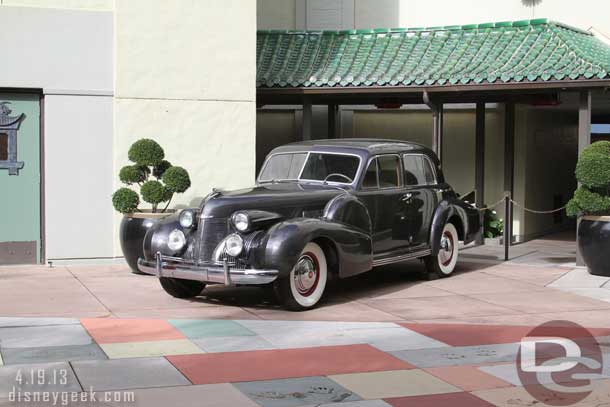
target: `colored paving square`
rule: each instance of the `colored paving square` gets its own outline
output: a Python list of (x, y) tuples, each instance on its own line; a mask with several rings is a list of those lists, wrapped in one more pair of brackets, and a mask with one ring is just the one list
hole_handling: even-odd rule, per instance
[[(170, 406), (189, 407), (260, 407), (256, 403), (248, 398), (232, 385), (227, 383), (222, 384), (181, 386), (172, 387), (140, 389), (134, 390), (135, 407), (166, 407)], [(124, 403), (123, 407), (132, 406), (132, 403)]]
[(234, 385), (239, 390), (262, 407), (292, 407), (349, 401), (360, 400), (360, 398), (331, 380), (324, 377), (306, 377), (306, 378), (259, 381), (238, 383)]
[(433, 394), (439, 394), (455, 392), (461, 392), (461, 389), (451, 385), (419, 369), (413, 370), (404, 370), (333, 375), (329, 376), (329, 378), (351, 391), (366, 399), (376, 399)]
[(568, 401), (564, 393), (552, 393), (546, 392), (544, 388), (536, 389), (537, 386), (531, 386), (529, 390), (538, 391), (545, 391), (546, 396), (543, 403), (533, 397), (522, 387), (516, 387), (500, 389), (485, 390), (473, 392), (476, 396), (487, 401), (493, 405), (500, 407), (535, 406), (553, 406), (571, 405), (581, 407), (605, 407), (610, 405), (610, 380), (605, 380), (601, 381), (594, 381), (592, 384), (592, 393), (583, 400), (575, 404)]
[(170, 323), (184, 335), (189, 338), (221, 337), (242, 336), (254, 336), (256, 334), (245, 327), (236, 322), (228, 320), (203, 320), (181, 319), (169, 320)]
[(52, 326), (14, 327), (0, 328), (0, 343), (3, 348), (24, 348), (47, 347), (59, 346), (82, 345), (92, 344), (92, 340), (88, 333), (79, 325), (55, 325)]
[[(477, 325), (463, 324), (420, 324), (402, 323), (401, 325), (427, 336), (446, 343), (452, 346), (468, 346), (490, 344), (498, 344), (520, 342), (523, 337), (526, 337), (533, 327), (523, 326)], [(570, 338), (580, 335), (579, 331), (572, 328), (560, 327), (550, 327), (547, 332), (541, 331), (538, 334), (542, 333), (546, 336), (556, 336)], [(603, 336), (610, 334), (610, 329), (602, 328), (596, 328), (588, 330), (595, 336)]]
[(448, 367), (442, 367), (423, 369), (427, 372), (444, 381), (460, 388), (465, 391), (471, 391), (507, 387), (511, 387), (511, 383), (505, 381), (485, 373), (473, 366), (452, 366)]
[(239, 336), (235, 337), (212, 337), (193, 339), (192, 341), (205, 351), (209, 353), (259, 350), (266, 350), (275, 349), (275, 346), (262, 338), (257, 336)]
[(389, 404), (382, 400), (360, 400), (362, 401), (348, 402), (344, 402), (340, 404), (331, 403), (329, 404), (324, 404), (320, 406), (311, 406), (314, 407), (391, 407)]
[(81, 323), (98, 344), (114, 343), (154, 341), (186, 339), (179, 331), (166, 321), (162, 320), (130, 319), (97, 318), (91, 319), (82, 319)]
[[(479, 368), (481, 371), (517, 386), (525, 386), (543, 383), (563, 382), (566, 383), (570, 382), (575, 379), (571, 375), (581, 373), (589, 373), (588, 369), (583, 368), (583, 371), (578, 371), (581, 366), (575, 368), (570, 372), (566, 372), (565, 374), (557, 373), (552, 376), (539, 375), (540, 377), (531, 376), (521, 377), (519, 375), (516, 364), (499, 364), (501, 365), (483, 366)], [(604, 369), (600, 375), (591, 379), (596, 380), (610, 379), (610, 370), (604, 365)]]
[(412, 369), (411, 365), (393, 357), (368, 345), (348, 345), (313, 348), (276, 350), (269, 350), (178, 356), (169, 356), (168, 359), (195, 384), (203, 384), (277, 379), (359, 372)]
[(87, 345), (56, 346), (52, 347), (22, 348), (2, 348), (1, 351), (6, 364), (21, 364), (44, 363), (83, 360), (102, 360), (107, 359), (104, 353), (97, 344), (91, 344)]
[(182, 339), (178, 340), (169, 340), (149, 342), (108, 343), (99, 345), (110, 359), (131, 358), (176, 355), (183, 355), (205, 353), (202, 349), (192, 342), (187, 339)]
[(388, 399), (384, 400), (394, 407), (437, 407), (441, 406), (462, 407), (494, 407), (494, 405), (469, 393), (461, 392), (463, 393), (456, 393), (436, 395), (432, 395), (408, 397), (400, 398)]
[(389, 352), (398, 358), (421, 368), (449, 366), (470, 365), (476, 365), (493, 363), (510, 362), (515, 361), (520, 344), (499, 344), (495, 345), (489, 345), (458, 347), (451, 347)]
[(164, 387), (184, 385), (190, 384), (188, 380), (164, 358), (159, 357), (155, 358), (144, 358), (122, 359), (99, 361), (81, 361), (71, 363), (84, 389), (91, 388), (96, 391), (149, 388), (154, 387)]
[(43, 394), (43, 392), (80, 392), (82, 389), (70, 365), (66, 362), (57, 363), (4, 366), (0, 369), (0, 399), (9, 397), (10, 392), (14, 391), (23, 394), (27, 392), (35, 392), (39, 394)]

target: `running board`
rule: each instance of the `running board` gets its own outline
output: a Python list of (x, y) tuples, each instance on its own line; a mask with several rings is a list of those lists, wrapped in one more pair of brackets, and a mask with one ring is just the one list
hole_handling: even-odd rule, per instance
[(427, 256), (431, 254), (431, 250), (427, 249), (422, 251), (414, 252), (396, 256), (389, 257), (378, 259), (373, 259), (373, 267), (390, 264), (410, 260)]

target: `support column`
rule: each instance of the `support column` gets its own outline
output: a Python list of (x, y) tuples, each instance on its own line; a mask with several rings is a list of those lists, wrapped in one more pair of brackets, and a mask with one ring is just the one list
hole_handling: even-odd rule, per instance
[[(591, 112), (592, 108), (591, 95), (591, 91), (581, 91), (579, 96), (579, 111), (578, 134), (578, 148), (579, 156), (586, 147), (591, 144)], [(577, 244), (577, 258), (576, 260), (577, 266), (584, 266), (584, 262), (583, 260)], [(579, 226), (581, 220), (578, 220), (577, 225)], [(576, 238), (578, 243), (578, 233)]]
[[(511, 198), (514, 196), (514, 167), (515, 145), (515, 105), (512, 101), (505, 104), (505, 126), (504, 173), (504, 189), (505, 193), (509, 193)], [(506, 207), (504, 219), (505, 219), (504, 226), (505, 229), (504, 236), (505, 260), (508, 260), (509, 254), (509, 248), (512, 244), (513, 232), (513, 206), (510, 202)]]
[(312, 139), (312, 104), (310, 96), (303, 96), (303, 103), (302, 126), (302, 132), (301, 136), (303, 141), (307, 141)]
[(433, 128), (432, 149), (437, 155), (442, 164), (443, 140), (443, 105), (444, 104), (440, 103), (435, 105), (432, 111), (433, 113)]
[(341, 120), (339, 114), (339, 106), (336, 104), (328, 104), (328, 138), (332, 139), (340, 137), (340, 126)]
[[(475, 180), (476, 202), (476, 206), (480, 208), (485, 205), (485, 103), (479, 102), (476, 105), (475, 155)], [(484, 213), (481, 213), (481, 223), (480, 232), (476, 242), (478, 244), (484, 244), (484, 227), (483, 223), (484, 217)]]

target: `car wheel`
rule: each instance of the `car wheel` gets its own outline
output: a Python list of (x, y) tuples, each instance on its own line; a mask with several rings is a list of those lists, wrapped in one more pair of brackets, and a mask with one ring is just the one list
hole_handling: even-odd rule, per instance
[(162, 287), (167, 293), (176, 298), (186, 299), (195, 297), (201, 293), (206, 286), (203, 282), (191, 280), (179, 279), (173, 278), (161, 277), (159, 280)]
[(276, 286), (276, 292), (286, 308), (295, 311), (300, 311), (313, 308), (320, 300), (324, 292), (328, 277), (328, 271), (325, 253), (317, 243), (309, 242), (305, 247), (301, 253), (295, 265), (288, 276), (277, 281)]
[(424, 260), (428, 278), (441, 278), (450, 276), (453, 272), (457, 264), (459, 248), (459, 240), (457, 230), (453, 224), (447, 223), (444, 227), (441, 236), (441, 240), (439, 252), (436, 256), (427, 256)]

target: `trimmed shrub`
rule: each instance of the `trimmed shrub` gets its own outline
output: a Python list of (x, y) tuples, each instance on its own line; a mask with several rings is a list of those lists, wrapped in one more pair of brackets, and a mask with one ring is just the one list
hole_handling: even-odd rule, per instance
[(135, 183), (141, 183), (145, 181), (147, 177), (147, 174), (143, 168), (148, 168), (135, 165), (128, 165), (130, 166), (125, 166), (121, 169), (119, 173), (119, 177), (122, 182), (127, 185), (131, 185)]
[(592, 188), (602, 188), (610, 186), (610, 154), (603, 154), (595, 150), (590, 150), (588, 151), (584, 151), (578, 161), (576, 168), (576, 176), (579, 182), (585, 186)]
[(607, 196), (594, 192), (583, 186), (578, 188), (575, 192), (573, 197), (568, 204), (567, 211), (569, 216), (596, 215), (602, 215), (610, 213), (610, 196)]
[(172, 192), (177, 193), (182, 193), (190, 187), (191, 183), (190, 178), (188, 173), (183, 167), (173, 166), (166, 170), (162, 177), (163, 181)]
[[(138, 193), (128, 188), (122, 188), (116, 191), (113, 197), (113, 204), (116, 210), (122, 213), (135, 212), (141, 200), (152, 205), (152, 212), (156, 214), (159, 203), (167, 202), (166, 206), (159, 212), (165, 212), (174, 194), (184, 192), (190, 187), (191, 183), (188, 172), (183, 167), (173, 167), (170, 162), (164, 159), (164, 152), (161, 146), (151, 139), (142, 139), (135, 142), (130, 148), (128, 154), (128, 159), (136, 164), (122, 167), (119, 174), (120, 181), (127, 185), (139, 184), (141, 197)], [(148, 180), (151, 174), (158, 180)]]
[(591, 153), (596, 153), (600, 154), (609, 155), (610, 157), (610, 141), (599, 141), (594, 143), (593, 143), (585, 148), (582, 153), (583, 155)]
[(139, 165), (150, 166), (156, 166), (160, 164), (164, 158), (164, 152), (161, 146), (153, 140), (149, 139), (142, 139), (135, 142), (130, 148), (128, 152), (128, 156), (129, 160)]
[(114, 207), (118, 212), (123, 213), (129, 213), (134, 212), (137, 208), (140, 201), (138, 193), (128, 188), (124, 187), (119, 189), (113, 194), (112, 198), (112, 202)]
[(162, 160), (159, 164), (154, 167), (152, 172), (153, 176), (159, 179), (162, 177), (166, 170), (172, 166), (170, 162), (166, 160)]
[(151, 180), (146, 182), (141, 186), (140, 190), (143, 200), (155, 206), (162, 202), (166, 201), (168, 196), (166, 188), (162, 183), (158, 181)]

